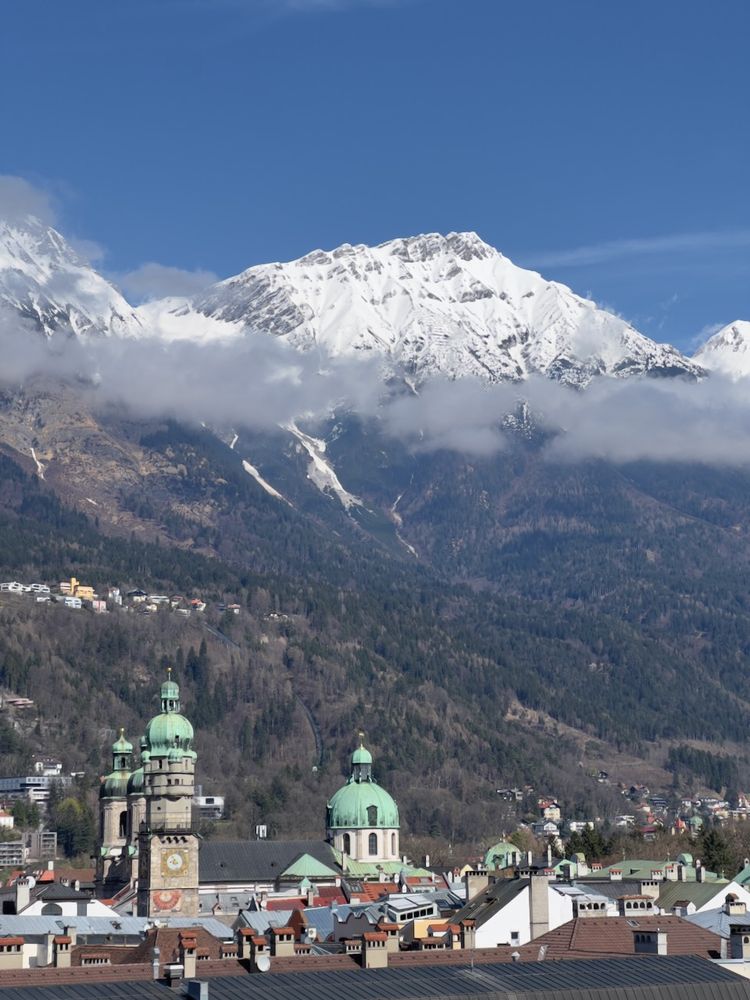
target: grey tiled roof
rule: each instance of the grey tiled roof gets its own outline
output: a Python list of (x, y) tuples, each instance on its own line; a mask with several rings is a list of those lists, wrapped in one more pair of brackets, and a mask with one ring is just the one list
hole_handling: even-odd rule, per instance
[(201, 883), (240, 882), (264, 882), (273, 881), (301, 855), (308, 854), (322, 863), (338, 871), (339, 867), (332, 849), (326, 842), (305, 840), (289, 841), (258, 840), (254, 841), (218, 841), (208, 840), (201, 843), (199, 861)]
[[(647, 957), (580, 961), (487, 964), (473, 968), (469, 965), (404, 967), (367, 971), (358, 970), (260, 974), (210, 978), (209, 994), (212, 1000), (329, 1000), (333, 997), (344, 997), (348, 1000), (407, 1000), (482, 997), (506, 1000), (509, 994), (521, 1000), (536, 998), (568, 1000), (749, 1000), (750, 982), (721, 967), (696, 957)], [(40, 987), (11, 987), (0, 991), (4, 1000), (131, 1000), (134, 996), (146, 1000), (168, 1000), (171, 992), (162, 985), (147, 981), (135, 983), (98, 983)]]

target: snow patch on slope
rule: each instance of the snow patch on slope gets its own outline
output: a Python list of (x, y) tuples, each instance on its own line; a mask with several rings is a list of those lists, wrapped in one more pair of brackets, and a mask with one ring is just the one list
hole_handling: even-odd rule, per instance
[(287, 499), (272, 486), (268, 482), (253, 465), (246, 460), (243, 460), (242, 463), (244, 470), (255, 479), (258, 483), (269, 495), (286, 503), (290, 506), (293, 506)]
[(314, 438), (304, 433), (294, 423), (284, 426), (297, 440), (310, 457), (310, 462), (308, 466), (308, 477), (320, 491), (326, 494), (335, 496), (346, 510), (350, 510), (354, 506), (363, 506), (361, 499), (348, 492), (343, 486), (325, 454), (326, 450), (326, 443), (320, 439)]

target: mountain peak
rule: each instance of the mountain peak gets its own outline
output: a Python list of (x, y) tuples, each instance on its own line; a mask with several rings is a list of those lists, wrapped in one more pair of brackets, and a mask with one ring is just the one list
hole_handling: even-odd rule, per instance
[(750, 375), (750, 321), (736, 320), (717, 331), (694, 355), (694, 360), (706, 369), (713, 370), (734, 378)]
[(473, 232), (406, 236), (373, 246), (344, 244), (330, 251), (316, 250), (295, 261), (253, 267), (212, 287), (192, 302), (192, 327), (202, 317), (225, 325), (228, 335), (240, 335), (250, 328), (278, 336), (301, 350), (320, 349), (335, 356), (366, 352), (382, 357), (385, 373), (404, 372), (418, 380), (438, 375), (450, 378), (474, 376), (487, 381), (520, 380), (537, 373), (579, 387), (598, 375), (625, 377), (640, 374), (699, 377), (703, 369), (671, 347), (654, 343), (625, 322), (561, 285), (517, 266)]
[(417, 236), (395, 239), (381, 244), (374, 249), (387, 251), (393, 255), (408, 261), (427, 261), (442, 255), (452, 255), (466, 261), (474, 259), (485, 259), (499, 253), (485, 242), (474, 232), (452, 232), (446, 235), (438, 233), (421, 234)]
[(93, 269), (74, 249), (57, 230), (34, 216), (28, 216), (22, 221), (0, 220), (0, 302), (31, 322), (48, 337), (58, 333), (81, 335), (114, 333), (125, 334), (140, 332), (141, 325), (134, 311), (116, 289)]

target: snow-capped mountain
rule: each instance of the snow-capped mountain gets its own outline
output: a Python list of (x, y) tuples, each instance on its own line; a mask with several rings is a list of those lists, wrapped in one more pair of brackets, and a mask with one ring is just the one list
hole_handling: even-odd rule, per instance
[(135, 334), (141, 330), (141, 324), (133, 309), (118, 291), (77, 254), (60, 233), (30, 216), (22, 225), (0, 221), (0, 304), (30, 320), (48, 336), (59, 333), (80, 335), (97, 334)]
[(195, 337), (205, 319), (210, 321), (212, 334), (239, 335), (249, 328), (281, 337), (303, 351), (320, 348), (332, 356), (370, 351), (383, 356), (386, 368), (396, 366), (419, 379), (435, 375), (458, 377), (473, 375), (493, 382), (542, 374), (570, 384), (584, 385), (597, 375), (624, 376), (644, 374), (700, 376), (700, 366), (670, 346), (654, 343), (620, 318), (573, 293), (570, 289), (516, 265), (473, 233), (453, 233), (446, 236), (432, 234), (390, 241), (375, 247), (344, 245), (330, 252), (318, 250), (292, 262), (256, 266), (216, 284), (194, 299), (163, 309), (161, 325), (153, 305), (144, 321), (163, 326), (167, 336), (174, 337), (183, 323), (186, 337)]
[(738, 320), (720, 329), (694, 354), (694, 361), (705, 369), (718, 372), (733, 378), (744, 377), (750, 375), (750, 321)]

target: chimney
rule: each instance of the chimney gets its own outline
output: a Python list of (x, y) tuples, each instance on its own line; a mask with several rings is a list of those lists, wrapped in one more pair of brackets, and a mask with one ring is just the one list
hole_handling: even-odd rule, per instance
[(529, 892), (530, 927), (531, 941), (549, 931), (549, 879), (547, 874), (532, 872), (530, 877)]
[(180, 932), (179, 941), (179, 953), (180, 961), (183, 967), (183, 974), (186, 979), (193, 979), (196, 975), (197, 951), (197, 940), (195, 934), (190, 931)]
[(71, 940), (69, 936), (65, 935), (55, 935), (53, 939), (53, 963), (55, 968), (71, 968)]
[(295, 953), (294, 944), (294, 932), (292, 928), (288, 927), (275, 927), (271, 928), (271, 945), (272, 955), (276, 957), (293, 957)]
[(362, 952), (362, 964), (365, 969), (387, 968), (388, 964), (388, 950), (387, 946), (388, 934), (381, 931), (363, 933)]
[(425, 853), (423, 867), (427, 869), (428, 868), (430, 867), (430, 855)]
[(251, 939), (254, 933), (253, 929), (248, 927), (242, 927), (237, 930), (237, 942), (238, 960), (243, 961), (248, 961), (251, 957)]
[(158, 947), (154, 947), (152, 951), (152, 977), (154, 981), (158, 980), (160, 977), (160, 950)]
[(71, 947), (75, 947), (77, 943), (77, 930), (76, 925), (70, 924), (66, 924), (63, 928), (64, 935), (69, 936), (71, 940)]
[(610, 881), (622, 881), (622, 870), (618, 869), (610, 869), (609, 873), (609, 877)]
[(24, 946), (24, 938), (19, 936), (7, 936), (0, 938), (0, 970), (19, 970), (23, 968), (24, 962), (23, 946)]
[(634, 950), (635, 954), (645, 954), (666, 956), (668, 953), (667, 936), (667, 932), (658, 928), (655, 930), (634, 930), (633, 934), (634, 940)]
[(174, 991), (179, 989), (184, 977), (184, 970), (182, 965), (178, 963), (167, 963), (164, 967), (164, 973), (167, 986)]
[(659, 896), (660, 886), (659, 881), (651, 879), (647, 880), (640, 880), (640, 895), (647, 896), (654, 900), (657, 900)]
[(464, 949), (476, 949), (476, 921), (472, 919), (465, 919), (460, 922), (461, 932), (461, 947)]
[[(269, 947), (268, 942), (265, 936), (255, 934), (250, 937), (250, 954), (252, 965), (252, 971), (267, 971), (267, 965), (269, 961)], [(266, 966), (266, 968), (261, 968), (261, 966)]]
[(15, 887), (15, 892), (16, 914), (20, 914), (30, 903), (32, 880), (28, 877), (20, 877), (16, 880)]
[(387, 934), (386, 950), (390, 953), (398, 953), (400, 949), (399, 942), (399, 925), (395, 923), (383, 921), (381, 920), (376, 929)]
[(490, 883), (490, 878), (487, 871), (468, 871), (464, 876), (464, 882), (466, 889), (466, 897), (467, 903), (477, 895), (487, 889)]

